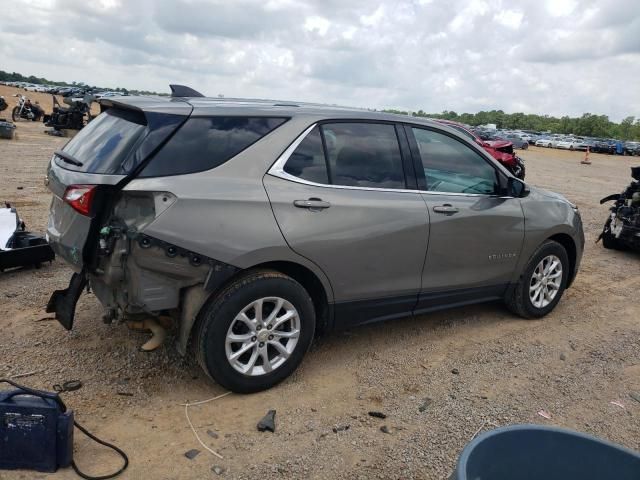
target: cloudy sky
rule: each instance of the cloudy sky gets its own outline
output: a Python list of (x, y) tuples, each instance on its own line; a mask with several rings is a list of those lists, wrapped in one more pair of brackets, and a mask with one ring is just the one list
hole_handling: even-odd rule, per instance
[(516, 112), (580, 115), (585, 112), (605, 114), (618, 121), (626, 115), (640, 116), (640, 0), (165, 0), (15, 0), (0, 15), (0, 69), (50, 78), (109, 86), (168, 91), (168, 83), (185, 83), (210, 96), (216, 95), (286, 99), (379, 108), (422, 109), (429, 112), (498, 109)]

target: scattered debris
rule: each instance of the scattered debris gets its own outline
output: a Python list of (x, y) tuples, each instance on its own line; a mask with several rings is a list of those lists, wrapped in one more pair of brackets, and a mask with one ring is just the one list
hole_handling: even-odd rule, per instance
[(22, 190), (25, 188), (23, 186), (19, 186), (18, 185), (17, 190)]
[(117, 395), (124, 396), (133, 397), (134, 395), (133, 393), (121, 391), (119, 391), (118, 390)]
[(221, 467), (217, 465), (214, 465), (211, 470), (216, 474), (218, 475), (222, 475), (225, 471), (224, 468)]
[(617, 406), (623, 409), (627, 409), (626, 408), (621, 402), (617, 401), (610, 401), (609, 403), (613, 405)]
[(275, 432), (275, 420), (276, 410), (269, 410), (267, 414), (263, 417), (257, 425), (257, 429), (262, 432), (267, 431)]
[(185, 403), (180, 405), (185, 406), (185, 416), (187, 420), (188, 424), (194, 435), (202, 447), (218, 458), (223, 459), (223, 456), (218, 453), (210, 448), (201, 440), (194, 427), (190, 419), (188, 411), (189, 407), (192, 406), (200, 405), (217, 400), (229, 395), (233, 392), (229, 392), (204, 400), (192, 403)]
[(387, 426), (385, 425), (384, 425), (380, 427), (380, 431), (387, 434), (391, 434), (391, 432)]
[(639, 403), (640, 403), (640, 393), (630, 392), (629, 395), (631, 398)]
[(340, 425), (342, 426), (337, 426), (332, 429), (334, 433), (336, 433), (349, 430), (350, 426), (351, 425)]
[(388, 416), (387, 415), (381, 412), (375, 411), (369, 411), (368, 414), (369, 416), (377, 418), (384, 419)]
[(418, 409), (421, 413), (425, 412), (428, 408), (433, 402), (434, 401), (430, 398), (426, 397), (421, 404)]
[(560, 358), (561, 361), (565, 361), (566, 359), (566, 355), (563, 353), (561, 353), (559, 358)]
[(166, 338), (167, 334), (166, 329), (155, 320), (157, 319), (149, 317), (141, 321), (128, 321), (127, 324), (130, 329), (139, 330), (150, 330), (153, 336), (144, 344), (140, 347), (141, 351), (150, 352), (160, 347)]
[(457, 375), (459, 374), (459, 370), (457, 368), (453, 368), (451, 371), (452, 374)]
[(552, 418), (550, 413), (549, 413), (544, 410), (540, 410), (536, 413), (538, 413), (538, 415), (544, 418), (549, 420)]
[(13, 379), (23, 378), (39, 374), (44, 372), (44, 370), (34, 370), (34, 371), (17, 374), (10, 377)]
[(200, 453), (200, 450), (194, 449), (192, 449), (184, 453), (184, 456), (189, 459), (192, 460)]
[(472, 441), (484, 427), (486, 425), (487, 421), (485, 419), (481, 425), (475, 432), (472, 436), (471, 439)]
[(71, 380), (65, 382), (61, 384), (55, 384), (51, 387), (57, 392), (60, 393), (76, 391), (83, 387), (83, 383), (79, 380)]
[(211, 430), (207, 430), (207, 432), (206, 432), (210, 437), (215, 439), (219, 438), (219, 435), (215, 432)]

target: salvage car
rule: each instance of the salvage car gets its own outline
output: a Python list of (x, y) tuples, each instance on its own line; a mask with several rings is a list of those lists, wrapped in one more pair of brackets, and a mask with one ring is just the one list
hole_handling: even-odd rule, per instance
[(485, 141), (476, 133), (459, 123), (447, 120), (437, 119), (435, 121), (453, 128), (474, 141), (488, 152), (494, 158), (500, 162), (518, 178), (523, 180), (526, 173), (524, 159), (515, 155), (512, 142), (504, 140), (493, 140)]
[(172, 317), (176, 323), (177, 350), (184, 355), (190, 343), (202, 368), (221, 385), (236, 392), (253, 392), (268, 388), (288, 377), (297, 367), (317, 332), (424, 313), (448, 307), (500, 300), (522, 318), (540, 318), (552, 311), (577, 274), (585, 242), (578, 208), (560, 195), (525, 184), (473, 140), (446, 125), (425, 119), (354, 109), (300, 103), (206, 98), (186, 87), (172, 86), (173, 98), (124, 97), (100, 100), (103, 112), (51, 157), (45, 181), (53, 194), (47, 236), (55, 251), (75, 270), (68, 288), (53, 293), (47, 308), (69, 330), (73, 325), (75, 304), (87, 285), (105, 308), (105, 321), (122, 320), (140, 315)]
[(640, 166), (631, 168), (631, 175), (633, 180), (625, 189), (622, 193), (609, 195), (600, 201), (601, 205), (613, 200), (614, 204), (610, 209), (610, 213), (604, 225), (603, 231), (598, 239), (602, 240), (604, 248), (620, 250), (631, 249), (640, 251)]
[(515, 134), (505, 134), (503, 135), (497, 135), (496, 138), (502, 140), (510, 142), (513, 144), (513, 147), (524, 150), (528, 149), (529, 143), (527, 139), (522, 138)]

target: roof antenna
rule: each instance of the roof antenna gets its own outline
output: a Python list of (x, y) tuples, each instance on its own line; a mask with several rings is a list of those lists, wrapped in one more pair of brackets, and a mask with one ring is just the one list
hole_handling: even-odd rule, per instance
[(204, 97), (204, 95), (197, 91), (187, 86), (182, 85), (170, 84), (171, 93), (171, 97)]

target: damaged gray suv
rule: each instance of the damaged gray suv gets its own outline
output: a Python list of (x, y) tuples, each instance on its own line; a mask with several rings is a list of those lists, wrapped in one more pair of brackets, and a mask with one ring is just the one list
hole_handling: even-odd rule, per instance
[(47, 236), (56, 253), (75, 270), (67, 289), (54, 292), (48, 306), (67, 330), (72, 328), (76, 301), (88, 286), (104, 307), (107, 321), (149, 316), (170, 316), (175, 321), (177, 348), (184, 355), (191, 346), (204, 370), (221, 385), (237, 392), (255, 392), (277, 384), (297, 369), (316, 332), (419, 314), (443, 308), (503, 299), (510, 310), (525, 318), (540, 318), (551, 311), (574, 280), (582, 256), (584, 240), (579, 210), (561, 195), (528, 186), (514, 177), (479, 146), (449, 127), (428, 120), (369, 111), (317, 105), (205, 98), (187, 87), (173, 86), (173, 98), (120, 97), (101, 100), (102, 113), (51, 158), (46, 181), (53, 194)]

